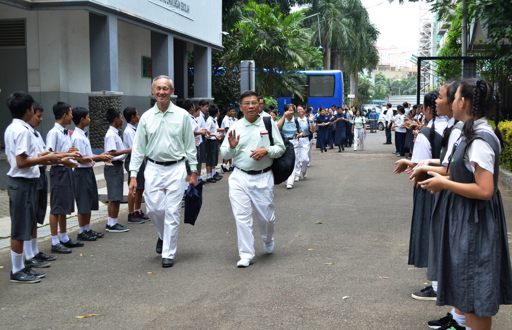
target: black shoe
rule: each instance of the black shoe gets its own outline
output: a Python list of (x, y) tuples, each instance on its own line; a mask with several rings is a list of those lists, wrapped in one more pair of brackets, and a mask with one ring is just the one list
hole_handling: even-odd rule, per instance
[(34, 258), (25, 261), (25, 267), (30, 268), (47, 268), (51, 266), (51, 263), (47, 261), (41, 261)]
[(220, 175), (221, 174), (216, 173), (213, 175), (213, 179), (217, 180), (218, 181), (222, 179), (224, 177)]
[(10, 276), (10, 281), (16, 283), (23, 283), (27, 284), (34, 283), (38, 283), (42, 280), (33, 275), (28, 274), (23, 270), (20, 271), (14, 274), (11, 271)]
[(130, 214), (128, 214), (128, 217), (127, 222), (130, 223), (138, 224), (142, 224), (146, 221), (140, 217), (138, 213), (134, 212)]
[(223, 173), (229, 172), (229, 167), (227, 167), (222, 164), (221, 167), (221, 171), (222, 169)]
[(417, 299), (415, 300), (431, 301), (435, 301), (437, 297), (437, 296), (434, 290), (433, 290), (432, 286), (428, 286), (419, 291), (411, 294), (412, 298)]
[(77, 240), (82, 241), (95, 241), (97, 240), (97, 236), (96, 236), (89, 231), (85, 231), (83, 232), (78, 234), (77, 236)]
[(41, 272), (34, 271), (33, 269), (29, 268), (25, 268), (23, 271), (28, 275), (30, 275), (36, 277), (36, 278), (41, 279), (45, 277), (46, 275), (45, 273)]
[(151, 219), (146, 215), (145, 215), (143, 211), (138, 211), (137, 213), (140, 218), (144, 220), (148, 221)]
[(67, 254), (72, 253), (72, 250), (59, 243), (60, 244), (54, 245), (52, 245), (51, 250), (51, 252), (56, 253), (63, 254)]
[(208, 178), (206, 181), (206, 182), (211, 183), (215, 183), (218, 181), (216, 179), (212, 178)]
[(173, 266), (174, 264), (174, 259), (168, 258), (162, 258), (162, 267), (164, 268), (168, 268)]
[(427, 322), (428, 327), (432, 329), (438, 329), (451, 323), (452, 323), (453, 319), (453, 317), (451, 313), (447, 313), (447, 315), (437, 320), (432, 320)]
[(41, 261), (52, 261), (56, 260), (56, 257), (52, 255), (48, 255), (42, 252), (40, 252), (32, 259), (35, 259)]
[(68, 248), (74, 248), (83, 247), (84, 245), (84, 244), (80, 242), (74, 241), (71, 239), (68, 240), (70, 241), (64, 242), (60, 241), (61, 244)]
[(89, 229), (87, 232), (91, 235), (93, 235), (97, 237), (99, 239), (104, 237), (104, 234), (100, 232), (94, 231), (96, 230)]
[(163, 240), (162, 240), (159, 238), (158, 238), (156, 246), (156, 253), (161, 255), (162, 251)]
[(129, 231), (129, 229), (122, 225), (118, 223), (116, 223), (116, 224), (112, 226), (106, 225), (106, 231), (111, 232), (118, 233), (125, 232)]
[(459, 325), (456, 321), (452, 321), (452, 322), (446, 325), (442, 326), (436, 329), (441, 330), (462, 330), (466, 329), (466, 327)]

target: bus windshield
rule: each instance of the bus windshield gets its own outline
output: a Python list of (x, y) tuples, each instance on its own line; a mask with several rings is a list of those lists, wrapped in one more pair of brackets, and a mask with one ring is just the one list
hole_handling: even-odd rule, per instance
[(309, 97), (334, 97), (335, 76), (331, 74), (332, 75), (314, 75), (308, 76), (309, 93), (308, 94)]

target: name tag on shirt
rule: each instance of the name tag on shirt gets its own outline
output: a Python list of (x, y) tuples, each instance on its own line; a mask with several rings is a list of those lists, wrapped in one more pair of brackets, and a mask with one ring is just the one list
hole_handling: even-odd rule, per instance
[(267, 135), (269, 134), (267, 130), (263, 130), (265, 131), (260, 131), (260, 135), (261, 137), (265, 136), (269, 136)]

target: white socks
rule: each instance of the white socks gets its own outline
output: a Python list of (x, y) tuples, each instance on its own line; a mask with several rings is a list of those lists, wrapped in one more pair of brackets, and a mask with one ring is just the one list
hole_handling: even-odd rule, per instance
[(11, 256), (12, 272), (13, 274), (17, 273), (25, 268), (25, 266), (23, 258), (23, 253), (21, 254), (19, 254), (11, 250)]
[(107, 224), (109, 226), (113, 226), (118, 223), (118, 219), (116, 218), (114, 218), (108, 217)]
[(85, 226), (81, 226), (80, 228), (79, 226), (79, 232), (80, 234), (84, 232), (85, 230), (86, 232)]
[(65, 233), (59, 233), (59, 238), (61, 242), (65, 243), (69, 241), (70, 239), (67, 233), (68, 232), (63, 232)]
[(32, 241), (24, 241), (23, 244), (23, 249), (26, 260), (28, 260), (32, 259), (35, 255), (32, 249)]
[(59, 237), (58, 235), (52, 235), (51, 237), (52, 245), (54, 246), (60, 244)]
[(433, 289), (437, 294), (438, 286), (438, 281), (432, 281), (431, 284)]
[[(459, 325), (464, 326), (465, 326), (465, 316), (463, 314), (461, 315), (457, 313), (456, 314), (455, 308), (452, 308), (451, 312), (450, 312), (453, 318)], [(471, 329), (467, 327), (466, 327), (466, 329)]]
[(35, 238), (31, 240), (32, 248), (32, 250), (34, 254), (34, 256), (38, 254), (39, 254), (40, 251), (39, 251), (37, 243), (37, 238)]

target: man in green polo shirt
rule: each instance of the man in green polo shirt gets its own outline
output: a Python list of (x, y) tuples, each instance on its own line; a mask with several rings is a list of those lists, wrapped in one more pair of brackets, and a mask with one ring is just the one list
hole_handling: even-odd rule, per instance
[(135, 194), (137, 173), (144, 158), (148, 159), (145, 171), (145, 184), (144, 197), (146, 205), (147, 214), (154, 223), (158, 236), (156, 251), (162, 255), (162, 268), (173, 267), (177, 246), (178, 232), (180, 220), (180, 206), (186, 186), (186, 180), (187, 173), (184, 159), (188, 160), (192, 173), (188, 184), (197, 185), (197, 168), (196, 150), (193, 130), (187, 111), (174, 105), (170, 100), (174, 90), (172, 80), (167, 76), (159, 76), (153, 79), (152, 88), (152, 94), (156, 99), (155, 105), (141, 116), (133, 142), (130, 166), (130, 193)]
[(264, 246), (264, 252), (268, 254), (273, 253), (275, 244), (273, 236), (275, 219), (275, 208), (273, 202), (273, 191), (274, 181), (271, 166), (274, 159), (280, 157), (285, 151), (285, 146), (275, 122), (271, 122), (274, 145), (270, 145), (269, 133), (259, 112), (257, 94), (252, 91), (245, 91), (240, 98), (240, 107), (245, 117), (233, 124), (222, 144), (221, 149), (222, 159), (234, 159), (235, 168), (229, 179), (229, 197), (237, 228), (238, 246), (240, 259), (237, 263), (237, 267), (244, 268), (252, 264), (255, 256), (254, 237), (252, 233), (253, 221), (253, 216), (259, 227), (261, 236)]

